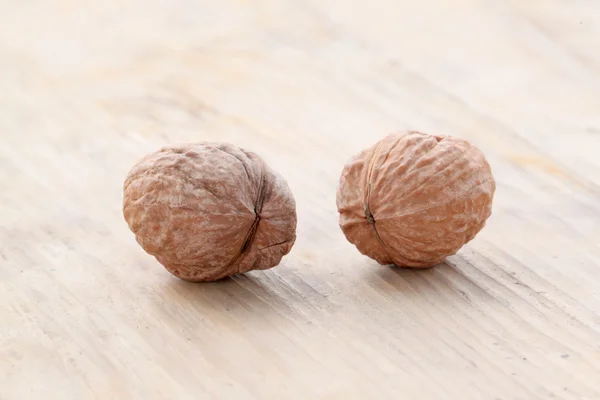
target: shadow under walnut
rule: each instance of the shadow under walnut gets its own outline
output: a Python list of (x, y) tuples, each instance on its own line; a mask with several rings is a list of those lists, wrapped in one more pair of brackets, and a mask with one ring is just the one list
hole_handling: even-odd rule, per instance
[(289, 253), (295, 241), (297, 220), (295, 200), (285, 180), (268, 166), (260, 157), (230, 144), (212, 143), (199, 143), (166, 147), (143, 158), (130, 171), (124, 185), (123, 214), (137, 241), (146, 252), (154, 256), (170, 272), (181, 279), (197, 282), (214, 281), (251, 270), (271, 268), (279, 264), (283, 256)]

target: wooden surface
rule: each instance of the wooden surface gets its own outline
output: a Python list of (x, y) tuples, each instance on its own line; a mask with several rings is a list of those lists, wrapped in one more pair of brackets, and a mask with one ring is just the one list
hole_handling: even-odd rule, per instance
[[(462, 0), (458, 1), (342, 0), (180, 0), (35, 1), (2, 0), (0, 16), (0, 399), (600, 399), (600, 3), (596, 0)], [(225, 140), (256, 151), (287, 178), (298, 202), (298, 243), (279, 267), (211, 284), (189, 284), (172, 277), (137, 245), (121, 214), (122, 184), (127, 171), (141, 156), (166, 144), (202, 140)], [(338, 228), (334, 193), (343, 164), (351, 155), (394, 130), (408, 128), (468, 138), (488, 156), (498, 183), (493, 216), (479, 236), (444, 265), (416, 272), (381, 266), (360, 255)]]

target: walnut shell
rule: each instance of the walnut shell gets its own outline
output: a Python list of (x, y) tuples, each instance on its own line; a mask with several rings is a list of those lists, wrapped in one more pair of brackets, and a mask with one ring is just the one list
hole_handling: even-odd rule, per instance
[(376, 144), (353, 157), (346, 165), (341, 176), (337, 194), (337, 205), (340, 216), (339, 223), (347, 239), (356, 246), (361, 253), (384, 265), (391, 264), (402, 267), (430, 267), (443, 261), (446, 257), (454, 254), (483, 228), (486, 220), (491, 214), (495, 183), (490, 167), (483, 154), (466, 140), (447, 136), (434, 136), (418, 132), (411, 131), (389, 135)]
[(124, 216), (137, 241), (146, 252), (152, 255), (174, 275), (188, 281), (213, 281), (250, 270), (271, 268), (279, 264), (283, 256), (289, 253), (295, 241), (297, 220), (295, 201), (286, 181), (255, 154), (228, 144), (200, 143), (166, 147), (145, 157), (131, 169), (125, 181), (123, 210)]

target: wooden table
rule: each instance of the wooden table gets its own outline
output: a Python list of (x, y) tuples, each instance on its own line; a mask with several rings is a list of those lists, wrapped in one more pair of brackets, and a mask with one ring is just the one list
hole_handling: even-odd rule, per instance
[[(596, 0), (463, 0), (459, 1), (343, 0), (180, 0), (32, 1), (4, 0), (0, 17), (0, 400), (61, 399), (600, 399), (600, 3)], [(127, 171), (141, 156), (166, 144), (208, 140), (228, 141), (257, 152), (288, 179), (298, 201), (298, 242), (279, 267), (211, 284), (191, 284), (176, 279), (137, 245), (121, 214), (122, 186)], [(401, 128), (466, 137), (487, 154), (498, 183), (492, 218), (477, 238), (441, 266), (422, 271), (384, 267), (359, 254), (340, 231), (334, 197), (341, 168), (352, 154)]]

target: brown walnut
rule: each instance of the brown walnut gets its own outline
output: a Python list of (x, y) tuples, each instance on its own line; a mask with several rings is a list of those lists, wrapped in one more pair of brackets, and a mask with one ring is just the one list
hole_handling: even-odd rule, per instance
[(286, 181), (255, 154), (228, 144), (200, 143), (167, 147), (146, 156), (131, 169), (125, 182), (123, 210), (124, 216), (137, 241), (146, 252), (152, 255), (174, 275), (188, 281), (213, 281), (250, 270), (271, 268), (279, 264), (283, 256), (289, 253), (295, 241), (297, 220), (295, 201)]
[(418, 132), (411, 131), (389, 135), (376, 144), (353, 157), (346, 165), (341, 176), (337, 194), (337, 205), (340, 216), (340, 226), (349, 241), (355, 245), (361, 253), (372, 258), (381, 264), (393, 264), (403, 267), (429, 267), (441, 262), (447, 257), (454, 254), (483, 228), (486, 220), (491, 214), (495, 183), (490, 167), (483, 154), (466, 140), (448, 136), (434, 136)]

